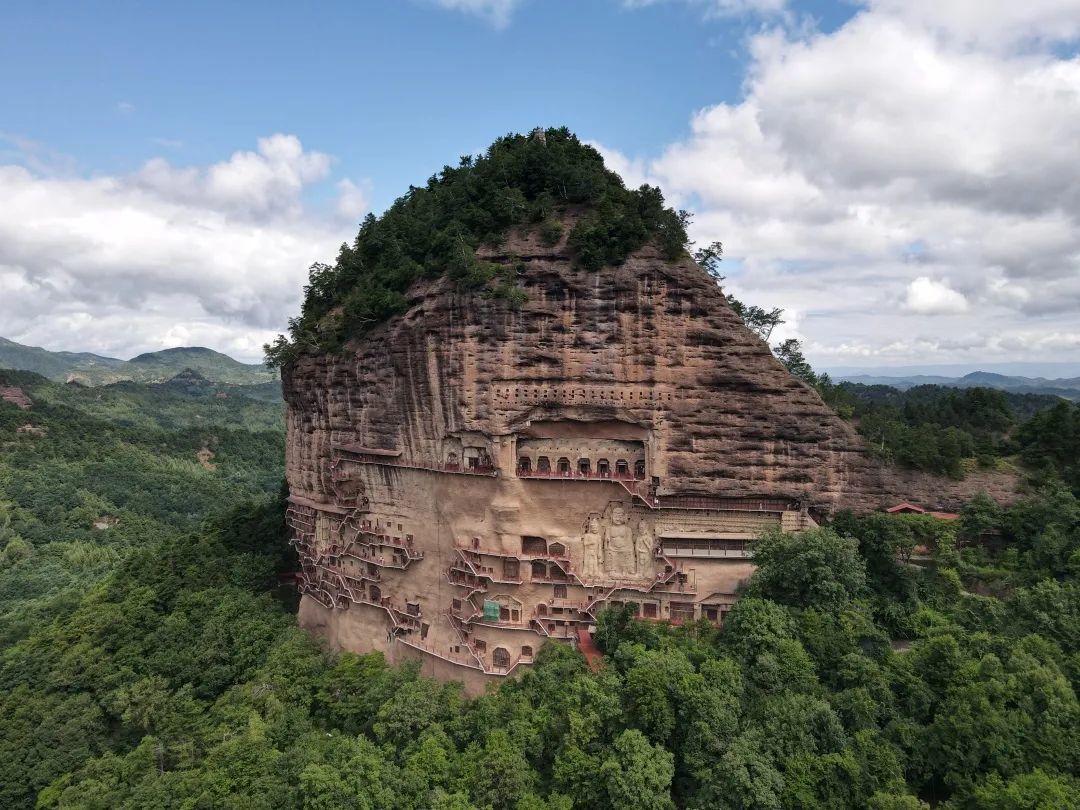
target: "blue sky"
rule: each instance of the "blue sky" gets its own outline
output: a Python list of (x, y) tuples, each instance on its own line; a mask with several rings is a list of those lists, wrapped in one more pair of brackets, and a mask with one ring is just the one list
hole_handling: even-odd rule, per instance
[(250, 360), (296, 310), (308, 263), (331, 258), (366, 210), (379, 211), (409, 186), (504, 133), (563, 123), (597, 146), (629, 183), (658, 182), (673, 202), (695, 212), (694, 238), (725, 241), (730, 288), (748, 301), (787, 308), (790, 318), (777, 337), (801, 337), (813, 362), (825, 367), (1074, 360), (1080, 353), (1080, 227), (1080, 60), (1080, 0), (985, 0), (865, 0), (848, 2), (753, 0), (375, 0), (349, 3), (45, 3), (8, 5), (0, 15), (0, 191), (10, 203), (0, 214), (0, 335), (53, 348), (84, 348), (122, 356), (177, 343), (204, 343)]
[[(148, 4), (143, 2), (24, 4), (7, 8), (0, 33), (0, 72), (20, 79), (0, 84), (3, 128), (71, 155), (87, 170), (114, 173), (134, 171), (146, 160), (164, 153), (183, 163), (214, 163), (261, 135), (284, 131), (298, 135), (306, 147), (335, 155), (340, 174), (370, 178), (377, 209), (457, 155), (483, 149), (497, 134), (545, 125), (566, 125), (583, 136), (631, 153), (651, 152), (684, 135), (692, 110), (738, 97), (747, 59), (746, 36), (763, 22), (750, 14), (704, 19), (701, 7), (675, 2), (633, 9), (605, 0), (559, 0), (523, 4), (504, 27), (484, 17), (411, 0), (322, 3), (319, 12), (293, 2)], [(837, 3), (805, 4), (823, 24), (833, 25), (853, 13), (855, 7)]]

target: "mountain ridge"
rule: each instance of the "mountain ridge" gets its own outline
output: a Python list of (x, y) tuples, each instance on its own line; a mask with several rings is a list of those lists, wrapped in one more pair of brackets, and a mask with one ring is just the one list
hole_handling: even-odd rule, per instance
[(903, 390), (922, 385), (935, 385), (958, 388), (983, 387), (1015, 393), (1048, 394), (1071, 400), (1080, 400), (1080, 377), (1051, 379), (1043, 377), (1028, 377), (1017, 375), (1008, 375), (984, 371), (975, 371), (962, 376), (955, 377), (932, 375), (916, 375), (898, 376), (863, 374), (837, 377), (837, 381), (869, 385), (884, 385)]
[(95, 386), (124, 381), (156, 383), (165, 382), (188, 370), (196, 372), (211, 382), (247, 385), (275, 382), (277, 374), (260, 364), (246, 364), (218, 351), (204, 347), (176, 347), (140, 354), (127, 360), (83, 352), (51, 351), (41, 347), (29, 346), (0, 337), (0, 368), (35, 372), (53, 381), (74, 382)]

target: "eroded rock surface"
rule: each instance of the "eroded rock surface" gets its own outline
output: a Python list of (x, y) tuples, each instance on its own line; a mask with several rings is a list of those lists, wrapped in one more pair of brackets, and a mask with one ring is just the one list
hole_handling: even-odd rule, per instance
[(647, 246), (620, 266), (592, 273), (573, 267), (564, 245), (545, 247), (530, 232), (520, 232), (486, 258), (516, 266), (528, 300), (515, 312), (503, 301), (459, 292), (443, 277), (413, 289), (408, 312), (365, 335), (342, 356), (306, 356), (284, 373), (290, 515), (304, 563), (301, 621), (344, 648), (422, 657), (430, 674), (464, 679), (470, 688), (526, 663), (547, 636), (576, 638), (608, 602), (633, 603), (644, 617), (675, 621), (702, 616), (719, 621), (751, 568), (744, 544), (768, 525), (804, 529), (838, 508), (873, 510), (904, 499), (953, 508), (972, 488), (884, 468), (869, 452), (857, 433), (823, 404), (816, 392), (788, 374), (763, 341), (745, 328), (712, 279), (689, 260), (669, 264)]
[(32, 400), (25, 393), (22, 389), (16, 386), (0, 386), (0, 400), (9, 402), (24, 410), (29, 410), (32, 406)]

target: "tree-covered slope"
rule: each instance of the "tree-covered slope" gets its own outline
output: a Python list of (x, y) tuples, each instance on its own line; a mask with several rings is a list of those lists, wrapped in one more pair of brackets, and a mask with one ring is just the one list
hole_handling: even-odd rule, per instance
[(54, 352), (38, 347), (28, 346), (0, 337), (0, 368), (14, 369), (34, 372), (51, 379), (64, 381), (70, 373), (83, 372), (89, 375), (105, 374), (123, 365), (124, 361), (118, 359), (88, 353)]
[[(834, 808), (988, 810), (1005, 807), (1076, 808), (1080, 754), (1073, 730), (1080, 724), (1080, 504), (1047, 467), (1044, 487), (1005, 512), (977, 498), (954, 523), (925, 516), (841, 516), (832, 529), (763, 538), (755, 549), (759, 569), (720, 631), (705, 623), (675, 627), (635, 620), (628, 607), (603, 614), (597, 632), (604, 667), (593, 673), (578, 652), (553, 641), (540, 649), (535, 667), (477, 700), (464, 700), (458, 687), (421, 678), (414, 667), (391, 667), (378, 655), (331, 655), (299, 630), (275, 575), (289, 569), (281, 498), (270, 495), (281, 475), (281, 433), (262, 403), (193, 393), (131, 383), (99, 389), (57, 385), (27, 373), (6, 373), (0, 381), (23, 388), (34, 401), (30, 411), (0, 402), (0, 759), (0, 807), (126, 808), (169, 807), (556, 810), (646, 808)], [(1029, 422), (1031, 445), (1051, 454), (1066, 415)], [(212, 470), (197, 460), (205, 448), (213, 448)], [(910, 564), (917, 549), (928, 567)]]
[(244, 364), (222, 353), (203, 347), (177, 347), (139, 355), (129, 360), (123, 368), (126, 373), (131, 373), (131, 380), (146, 382), (162, 382), (188, 370), (196, 372), (212, 382), (239, 384), (257, 384), (275, 380), (276, 374), (262, 365)]
[(412, 187), (378, 218), (369, 214), (352, 244), (343, 244), (334, 265), (314, 264), (300, 316), (290, 322), (290, 336), (267, 348), (268, 359), (279, 364), (306, 350), (337, 350), (344, 341), (405, 310), (409, 286), (422, 279), (447, 275), (465, 288), (516, 300), (514, 268), (479, 260), (475, 251), (483, 244), (498, 245), (510, 227), (531, 223), (551, 245), (561, 240), (564, 216), (571, 212), (575, 219), (568, 237), (577, 262), (590, 269), (618, 263), (652, 239), (673, 259), (682, 254), (686, 241), (686, 215), (666, 207), (660, 189), (648, 186), (628, 190), (618, 175), (605, 168), (601, 154), (565, 129), (551, 129), (498, 138), (481, 157), (463, 156), (456, 167), (446, 165), (422, 187)]
[[(626, 607), (602, 613), (596, 640), (606, 655), (601, 671), (591, 672), (579, 652), (553, 641), (541, 648), (534, 668), (476, 700), (463, 700), (459, 687), (419, 678), (415, 667), (389, 668), (380, 655), (330, 655), (297, 629), (283, 604), (270, 596), (281, 536), (281, 504), (244, 505), (186, 535), (151, 539), (116, 564), (112, 575), (0, 655), (0, 801), (7, 807), (182, 807), (554, 810), (832, 808), (987, 810), (1004, 807), (1074, 808), (1080, 755), (1072, 731), (1080, 721), (1080, 637), (1076, 632), (1080, 592), (1066, 568), (1036, 563), (1050, 533), (1066, 549), (1080, 550), (1076, 499), (1056, 491), (984, 521), (975, 508), (957, 528), (932, 518), (845, 518), (839, 534), (825, 529), (798, 536), (770, 535), (758, 545), (759, 570), (720, 632), (705, 623), (676, 627), (637, 621)], [(966, 584), (992, 561), (975, 548), (958, 554), (956, 541), (981, 528), (1000, 526), (1016, 553), (999, 561), (999, 596), (975, 597)], [(931, 543), (937, 568), (921, 572), (897, 558), (914, 541)]]
[(281, 405), (240, 396), (191, 395), (160, 386), (127, 383), (92, 389), (50, 382), (30, 372), (0, 371), (0, 385), (18, 386), (33, 402), (28, 411), (0, 401), (0, 526), (0, 640), (2, 644), (20, 637), (59, 606), (77, 601), (86, 587), (110, 571), (111, 566), (141, 542), (175, 537), (196, 527), (210, 511), (231, 500), (276, 491), (281, 481), (283, 448)]
[(976, 467), (990, 468), (1023, 466), (1027, 472), (1062, 477), (1080, 493), (1080, 405), (1052, 395), (1008, 392), (986, 388), (958, 388), (924, 384), (904, 390), (882, 385), (865, 385), (847, 382), (834, 384), (824, 374), (814, 382), (823, 399), (841, 415), (853, 421), (871, 449), (885, 459), (899, 465), (960, 479)]

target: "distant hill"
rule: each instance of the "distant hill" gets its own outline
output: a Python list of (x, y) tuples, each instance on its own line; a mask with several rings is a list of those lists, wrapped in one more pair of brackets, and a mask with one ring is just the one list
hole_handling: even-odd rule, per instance
[(35, 372), (50, 379), (65, 381), (68, 374), (85, 371), (89, 374), (106, 373), (110, 370), (123, 366), (125, 361), (89, 353), (53, 352), (42, 348), (23, 345), (0, 337), (0, 367)]
[(127, 362), (126, 370), (133, 372), (133, 379), (144, 381), (165, 381), (186, 370), (195, 371), (211, 382), (241, 384), (253, 384), (277, 380), (277, 374), (260, 364), (255, 365), (242, 363), (222, 353), (203, 347), (179, 347), (138, 355)]
[(1014, 376), (982, 371), (976, 371), (960, 377), (951, 377), (931, 375), (891, 376), (865, 374), (842, 376), (837, 380), (868, 385), (884, 385), (903, 390), (922, 385), (937, 385), (962, 388), (977, 387), (991, 388), (1014, 393), (1051, 395), (1080, 402), (1080, 377), (1049, 379), (1041, 377)]
[(932, 363), (917, 365), (873, 366), (833, 366), (822, 363), (820, 370), (815, 363), (815, 370), (825, 371), (834, 379), (848, 378), (860, 375), (898, 377), (910, 377), (920, 375), (936, 376), (954, 379), (975, 372), (990, 372), (1007, 376), (1054, 379), (1080, 377), (1080, 360), (1074, 361), (1034, 361), (955, 363), (950, 364)]
[(54, 352), (38, 347), (26, 346), (0, 337), (0, 367), (35, 372), (55, 381), (81, 383), (87, 385), (101, 385), (128, 380), (138, 382), (165, 382), (187, 370), (193, 371), (212, 383), (227, 383), (235, 385), (257, 385), (277, 382), (277, 374), (260, 364), (245, 364), (219, 352), (203, 347), (180, 347), (142, 354), (127, 361), (88, 353)]
[(179, 373), (165, 382), (152, 384), (157, 388), (194, 397), (205, 396), (214, 396), (218, 398), (242, 397), (281, 404), (282, 397), (280, 381), (275, 379), (267, 382), (234, 384), (213, 382), (198, 372), (186, 367)]

